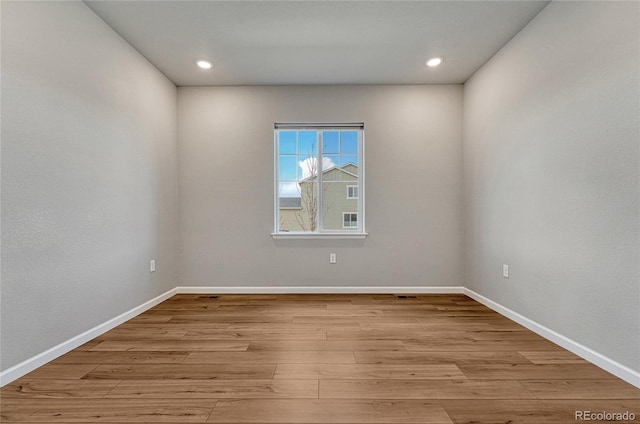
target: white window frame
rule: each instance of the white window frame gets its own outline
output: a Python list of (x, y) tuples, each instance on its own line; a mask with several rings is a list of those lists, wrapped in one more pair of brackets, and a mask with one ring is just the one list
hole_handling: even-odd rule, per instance
[(349, 189), (351, 188), (355, 188), (358, 193), (359, 191), (359, 186), (357, 185), (348, 185), (346, 186), (347, 194), (346, 198), (349, 199), (357, 199), (359, 198), (358, 194), (357, 196), (349, 196)]
[[(275, 239), (321, 239), (325, 238), (336, 239), (363, 239), (368, 235), (365, 230), (365, 204), (364, 200), (365, 186), (365, 165), (364, 161), (365, 147), (364, 123), (326, 124), (310, 123), (275, 123), (274, 128), (274, 225), (274, 230), (270, 235)], [(313, 130), (318, 130), (318, 158), (322, 158), (322, 131), (331, 130), (350, 130), (358, 130), (358, 167), (359, 173), (357, 185), (351, 185), (358, 187), (358, 198), (352, 198), (358, 202), (358, 212), (347, 212), (357, 214), (358, 227), (344, 227), (344, 215), (342, 224), (343, 230), (322, 230), (322, 213), (317, 216), (320, 230), (313, 232), (291, 231), (279, 231), (279, 186), (278, 161), (279, 157), (278, 146), (278, 130), (294, 130), (298, 131)], [(322, 187), (322, 172), (318, 172), (318, 187)], [(322, 210), (322, 196), (318, 196), (318, 211)]]
[[(343, 217), (342, 220), (342, 227), (346, 229), (350, 229), (355, 228), (351, 226), (346, 226), (344, 225), (345, 219), (345, 215), (355, 215), (356, 219), (356, 224), (357, 222), (359, 226), (359, 220), (358, 213), (356, 212), (342, 212)], [(349, 222), (353, 222), (350, 218), (349, 221)], [(357, 226), (355, 227), (356, 229), (357, 227)]]

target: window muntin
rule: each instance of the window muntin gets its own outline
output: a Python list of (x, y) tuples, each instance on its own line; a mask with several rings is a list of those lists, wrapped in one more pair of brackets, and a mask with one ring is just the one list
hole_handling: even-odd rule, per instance
[[(364, 186), (363, 161), (363, 147), (364, 141), (363, 126), (323, 126), (286, 124), (280, 127), (276, 124), (275, 134), (276, 180), (274, 234), (333, 234), (364, 233), (363, 219), (358, 219), (358, 215), (363, 216), (364, 203), (361, 195)], [(350, 213), (347, 226), (343, 216)]]

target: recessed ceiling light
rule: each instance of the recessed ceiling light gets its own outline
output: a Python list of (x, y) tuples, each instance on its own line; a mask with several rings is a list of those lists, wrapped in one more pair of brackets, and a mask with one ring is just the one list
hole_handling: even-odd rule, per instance
[(212, 68), (212, 63), (206, 60), (197, 60), (196, 62), (197, 66), (201, 68), (202, 69), (208, 69)]
[(442, 63), (442, 58), (438, 57), (434, 57), (434, 58), (429, 59), (426, 61), (426, 65), (430, 67), (434, 67), (437, 66)]

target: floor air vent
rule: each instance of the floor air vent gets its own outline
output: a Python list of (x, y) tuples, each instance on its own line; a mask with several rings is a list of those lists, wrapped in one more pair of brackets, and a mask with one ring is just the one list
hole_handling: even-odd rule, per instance
[(215, 296), (211, 295), (213, 296), (201, 296), (197, 298), (199, 299), (218, 299), (219, 297), (220, 296)]
[(399, 299), (416, 299), (417, 297), (418, 296), (404, 295), (396, 295), (396, 298)]

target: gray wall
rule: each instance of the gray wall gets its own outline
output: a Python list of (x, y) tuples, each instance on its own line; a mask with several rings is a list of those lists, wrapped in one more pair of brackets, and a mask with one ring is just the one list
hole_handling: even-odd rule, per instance
[[(438, 86), (356, 86), (188, 87), (178, 89), (179, 148), (180, 284), (184, 286), (305, 286), (458, 286), (462, 285), (461, 238), (461, 159), (462, 85)], [(273, 240), (273, 126), (274, 122), (365, 122), (366, 228), (369, 235), (365, 240)], [(328, 259), (330, 251), (338, 253), (338, 264), (330, 265)]]
[[(1, 368), (6, 369), (143, 303), (177, 285), (177, 202), (176, 87), (80, 2), (8, 2), (2, 1), (2, 130), (2, 251)], [(148, 267), (150, 258), (157, 258), (157, 272), (150, 275)]]
[[(638, 2), (553, 2), (464, 85), (464, 199), (466, 287), (636, 370), (640, 370), (639, 177), (639, 29)], [(502, 263), (510, 265), (510, 279), (502, 278)]]

